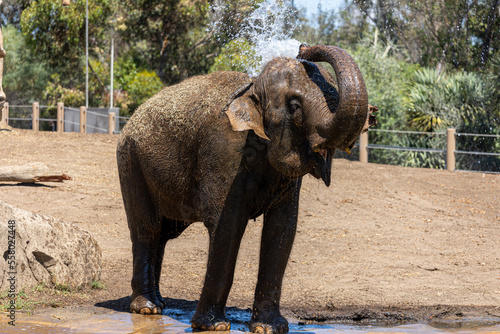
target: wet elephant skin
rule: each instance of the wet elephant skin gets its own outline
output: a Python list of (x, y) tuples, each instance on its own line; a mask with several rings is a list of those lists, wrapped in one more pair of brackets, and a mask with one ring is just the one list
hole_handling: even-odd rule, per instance
[[(209, 252), (205, 281), (192, 323), (193, 328), (199, 330), (228, 330), (231, 326), (225, 314), (225, 306), (232, 282), (240, 242), (249, 219), (264, 214), (259, 270), (252, 315), (249, 325), (251, 332), (288, 333), (288, 323), (279, 311), (282, 281), (295, 235), (302, 176), (309, 173), (329, 184), (331, 169), (331, 158), (336, 148), (343, 149), (351, 145), (362, 130), (364, 123), (358, 114), (352, 116), (354, 125), (347, 126), (348, 133), (325, 134), (324, 118), (338, 111), (339, 97), (334, 78), (320, 67), (306, 60), (277, 58), (266, 65), (261, 75), (255, 78), (236, 72), (222, 72), (191, 78), (177, 85), (166, 88), (139, 107), (122, 132), (117, 149), (117, 156), (121, 187), (132, 242), (133, 262), (131, 312), (145, 314), (160, 314), (165, 305), (159, 290), (159, 282), (166, 241), (178, 237), (192, 222), (203, 221), (209, 233)], [(350, 116), (345, 109), (338, 117), (345, 124)], [(349, 87), (339, 87), (345, 94)], [(361, 112), (368, 117), (367, 108)]]

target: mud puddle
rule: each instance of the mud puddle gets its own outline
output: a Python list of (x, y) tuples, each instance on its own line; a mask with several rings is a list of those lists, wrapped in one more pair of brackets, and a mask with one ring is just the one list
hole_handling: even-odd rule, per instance
[[(10, 320), (5, 313), (1, 315), (0, 326), (0, 332), (5, 334), (16, 333), (50, 334), (65, 333), (192, 333), (189, 321), (192, 314), (181, 309), (169, 309), (161, 316), (145, 316), (116, 311), (100, 314), (96, 314), (89, 310), (81, 309), (57, 309), (52, 312), (48, 312), (44, 314), (30, 315), (23, 313), (16, 314), (15, 327), (8, 324)], [(496, 319), (487, 320), (447, 321), (438, 321), (428, 324), (413, 324), (385, 325), (381, 324), (365, 325), (357, 325), (353, 323), (315, 324), (305, 324), (298, 320), (290, 319), (290, 333), (344, 333), (348, 334), (367, 333), (419, 333), (423, 334), (446, 333), (500, 333), (500, 321)], [(240, 333), (248, 331), (246, 324), (251, 316), (248, 311), (229, 308), (227, 314), (232, 324), (232, 330), (223, 333)]]

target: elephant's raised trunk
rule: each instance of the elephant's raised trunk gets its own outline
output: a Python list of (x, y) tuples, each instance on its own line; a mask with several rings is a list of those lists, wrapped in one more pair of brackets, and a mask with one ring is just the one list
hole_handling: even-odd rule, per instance
[(344, 149), (351, 146), (354, 140), (358, 137), (366, 123), (369, 113), (367, 91), (361, 72), (354, 61), (348, 53), (340, 48), (333, 46), (318, 45), (311, 47), (302, 43), (298, 57), (297, 58), (313, 62), (327, 62), (332, 65), (337, 78), (340, 97), (337, 110), (333, 111), (330, 115), (317, 115), (323, 118), (314, 122), (317, 126), (317, 134), (327, 141), (321, 145), (330, 148)]

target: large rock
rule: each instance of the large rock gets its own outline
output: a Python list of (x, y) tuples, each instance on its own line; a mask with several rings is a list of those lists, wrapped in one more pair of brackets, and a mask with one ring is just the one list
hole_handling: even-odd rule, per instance
[[(16, 290), (28, 289), (43, 282), (47, 285), (57, 284), (64, 285), (74, 288), (87, 284), (94, 280), (99, 280), (102, 266), (102, 252), (93, 236), (88, 232), (71, 223), (51, 217), (33, 213), (17, 208), (0, 201), (0, 253), (3, 257), (3, 262), (0, 258), (0, 291), (9, 290), (12, 280), (8, 281), (13, 275), (9, 274), (14, 268), (11, 261), (15, 254), (15, 282)], [(12, 229), (15, 229), (15, 244), (12, 243), (14, 234)]]

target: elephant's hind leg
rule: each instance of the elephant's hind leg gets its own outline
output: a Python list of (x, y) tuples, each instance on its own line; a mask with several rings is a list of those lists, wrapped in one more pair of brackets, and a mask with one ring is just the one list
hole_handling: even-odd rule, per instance
[(123, 197), (132, 244), (133, 261), (132, 294), (130, 308), (131, 312), (143, 314), (161, 314), (163, 303), (158, 299), (157, 292), (157, 286), (155, 274), (155, 267), (157, 263), (157, 258), (159, 253), (163, 254), (164, 243), (161, 245), (161, 216), (142, 174), (140, 169), (133, 165), (128, 168), (122, 168), (120, 171), (120, 179)]
[(189, 226), (189, 223), (184, 222), (170, 219), (163, 217), (162, 222), (161, 230), (161, 234), (159, 244), (155, 258), (154, 272), (155, 276), (155, 283), (156, 289), (155, 293), (157, 298), (160, 302), (163, 308), (166, 306), (166, 302), (161, 295), (159, 285), (160, 283), (162, 266), (164, 255), (165, 246), (168, 240), (176, 238)]

